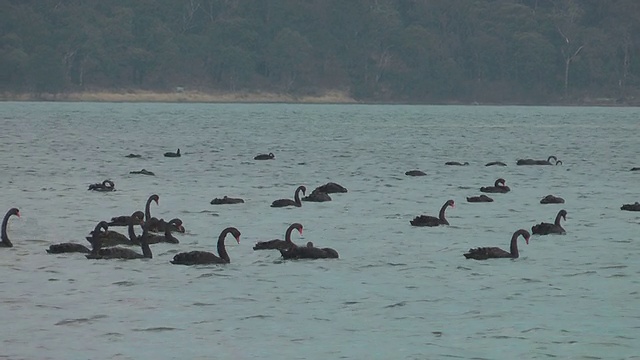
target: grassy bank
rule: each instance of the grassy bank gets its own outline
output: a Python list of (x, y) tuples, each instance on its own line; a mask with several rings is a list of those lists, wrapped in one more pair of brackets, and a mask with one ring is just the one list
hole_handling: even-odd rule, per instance
[(130, 90), (126, 91), (96, 91), (76, 92), (57, 94), (42, 94), (38, 95), (26, 93), (0, 93), (0, 101), (57, 101), (80, 102), (163, 102), (206, 103), (314, 103), (320, 104), (339, 103), (357, 103), (346, 92), (332, 91), (317, 96), (295, 96), (287, 94), (267, 93), (263, 92), (211, 93), (195, 91), (158, 92), (139, 90)]

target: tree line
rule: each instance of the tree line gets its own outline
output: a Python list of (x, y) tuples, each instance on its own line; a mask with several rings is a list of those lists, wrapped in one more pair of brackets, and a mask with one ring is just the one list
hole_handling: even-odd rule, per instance
[(433, 103), (443, 102), (542, 103), (574, 103), (589, 99), (612, 99), (616, 104), (640, 103), (640, 1), (632, 0), (126, 0), (0, 0), (0, 91), (12, 93), (61, 93), (73, 91), (131, 89), (170, 91), (177, 88), (230, 92), (263, 91), (302, 95), (320, 94), (328, 90), (340, 90), (361, 101)]

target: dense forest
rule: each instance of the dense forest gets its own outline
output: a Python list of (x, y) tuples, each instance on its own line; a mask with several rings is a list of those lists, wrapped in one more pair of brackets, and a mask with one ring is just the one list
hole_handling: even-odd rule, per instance
[(50, 94), (85, 91), (135, 89), (164, 92), (179, 89), (220, 92), (266, 92), (312, 95), (331, 90), (343, 91), (359, 101), (374, 102), (447, 103), (569, 103), (610, 102), (614, 104), (640, 104), (640, 1), (636, 0), (108, 0), (0, 0), (0, 93)]

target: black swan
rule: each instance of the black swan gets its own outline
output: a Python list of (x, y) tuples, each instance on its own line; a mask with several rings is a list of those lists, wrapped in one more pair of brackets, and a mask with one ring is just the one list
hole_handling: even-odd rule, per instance
[(131, 221), (133, 215), (134, 220), (135, 219), (144, 219), (145, 214), (141, 211), (136, 211), (130, 216), (122, 216), (112, 217), (110, 222), (108, 222), (108, 226), (110, 227), (117, 226), (127, 226)]
[(167, 222), (163, 219), (156, 220), (158, 219), (153, 218), (149, 225), (149, 231), (153, 232), (162, 233), (166, 231), (168, 226), (168, 231), (174, 232), (185, 233), (185, 228), (184, 228), (182, 220), (178, 218), (174, 218)]
[[(90, 249), (82, 244), (73, 243), (67, 242), (69, 243), (62, 243), (50, 245), (49, 249), (45, 250), (50, 254), (71, 253), (79, 252), (80, 253), (90, 253)], [(102, 221), (97, 224), (95, 228), (92, 232), (91, 242), (95, 242), (98, 241), (99, 234), (101, 234), (101, 230), (108, 231), (108, 224), (106, 221)]]
[(410, 176), (424, 176), (427, 174), (422, 171), (418, 170), (412, 170), (405, 172), (405, 175)]
[(517, 239), (521, 234), (524, 238), (527, 245), (529, 243), (530, 235), (529, 231), (522, 229), (518, 229), (512, 236), (510, 244), (510, 251), (508, 252), (500, 248), (496, 247), (480, 247), (471, 249), (466, 253), (464, 255), (467, 259), (484, 260), (492, 258), (512, 258), (514, 259), (519, 257), (519, 253), (517, 245)]
[(316, 188), (310, 195), (302, 198), (303, 201), (318, 202), (323, 202), (330, 201), (332, 200), (330, 196), (327, 193), (319, 191)]
[(99, 237), (93, 240), (91, 252), (85, 256), (89, 259), (123, 259), (127, 260), (129, 259), (152, 258), (152, 253), (147, 241), (148, 233), (148, 229), (143, 224), (143, 234), (139, 238), (139, 242), (143, 253), (141, 254), (131, 249), (118, 247), (101, 248), (102, 242)]
[(284, 259), (314, 259), (335, 258), (339, 258), (339, 255), (337, 251), (331, 248), (315, 248), (312, 242), (308, 242), (306, 246), (304, 247), (293, 246), (288, 249), (281, 249), (279, 250), (281, 254)]
[(298, 230), (301, 236), (303, 232), (303, 226), (299, 223), (292, 223), (287, 229), (285, 233), (285, 240), (278, 239), (266, 241), (261, 241), (257, 242), (253, 248), (253, 250), (278, 249), (287, 249), (295, 245), (291, 239), (291, 234), (294, 229)]
[(640, 203), (636, 202), (633, 204), (623, 204), (623, 207), (622, 205), (621, 210), (632, 211), (640, 211)]
[[(556, 156), (550, 155), (547, 160), (525, 159), (521, 159), (517, 160), (517, 165), (560, 165), (563, 163), (559, 160), (558, 160)], [(551, 161), (553, 158), (554, 162), (552, 163)]]
[(495, 201), (491, 198), (483, 194), (479, 196), (468, 197), (466, 198), (468, 202), (475, 202), (473, 203), (480, 202), (491, 202)]
[(490, 162), (484, 165), (487, 166), (506, 166), (508, 165), (503, 162), (497, 161), (493, 161), (495, 162)]
[(449, 225), (449, 223), (445, 217), (445, 211), (449, 206), (454, 207), (454, 200), (447, 200), (441, 208), (439, 214), (438, 218), (431, 216), (421, 215), (416, 217), (409, 222), (413, 226), (430, 226)]
[(333, 182), (329, 182), (314, 189), (314, 191), (322, 192), (325, 193), (329, 194), (334, 193), (347, 193), (348, 191), (346, 188), (338, 184)]
[(231, 262), (225, 247), (224, 241), (227, 234), (231, 233), (239, 244), (240, 242), (240, 237), (241, 233), (234, 227), (228, 227), (221, 232), (218, 239), (217, 246), (218, 256), (210, 252), (202, 251), (193, 251), (180, 253), (174, 256), (173, 260), (170, 262), (173, 264), (187, 265), (210, 264), (226, 264)]
[(634, 167), (629, 171), (640, 171), (640, 167)]
[(151, 176), (155, 176), (155, 173), (152, 172), (145, 169), (143, 169), (139, 171), (131, 171), (130, 174), (138, 174)]
[(275, 159), (275, 155), (272, 153), (268, 153), (270, 154), (260, 154), (254, 157), (254, 160), (270, 160)]
[(292, 206), (301, 207), (302, 205), (299, 194), (301, 192), (306, 195), (306, 187), (304, 186), (299, 186), (295, 191), (294, 196), (294, 200), (288, 199), (281, 199), (273, 201), (273, 202), (270, 207), (281, 207)]
[(101, 183), (90, 184), (88, 190), (90, 190), (104, 192), (114, 191), (115, 189), (115, 185), (113, 181), (109, 180), (105, 180)]
[(166, 152), (164, 153), (164, 157), (181, 157), (180, 149), (178, 148), (176, 152)]
[(510, 191), (509, 187), (505, 185), (506, 181), (502, 178), (498, 178), (494, 183), (494, 186), (485, 187), (481, 187), (480, 190), (481, 192), (492, 193), (506, 193)]
[(466, 166), (470, 164), (467, 162), (462, 163), (454, 161), (448, 161), (450, 162), (446, 162), (445, 165), (458, 166)]
[[(104, 229), (107, 231), (98, 234), (98, 239), (101, 245), (105, 247), (120, 245), (133, 245), (137, 243), (137, 239), (130, 236), (128, 237), (122, 234), (115, 231)], [(128, 226), (138, 225), (142, 225), (144, 223), (144, 219), (140, 216), (142, 212), (136, 211), (130, 216), (130, 220)], [(89, 236), (86, 237), (87, 241), (92, 242), (94, 235), (92, 231)], [(128, 233), (131, 235), (131, 232)]]
[(211, 200), (210, 204), (215, 205), (231, 204), (235, 204), (244, 203), (244, 200), (240, 198), (234, 198), (226, 196), (222, 197), (224, 198), (215, 198)]
[(555, 204), (564, 203), (565, 201), (563, 198), (554, 196), (555, 195), (548, 195), (541, 199), (540, 202), (542, 204)]
[(152, 218), (150, 214), (150, 206), (152, 201), (156, 203), (156, 205), (159, 205), (159, 196), (156, 194), (152, 194), (147, 200), (145, 206), (145, 213), (144, 211), (145, 216), (144, 221), (149, 223), (151, 225), (160, 221), (156, 218)]
[(14, 215), (18, 217), (20, 217), (20, 213), (18, 208), (12, 208), (8, 210), (3, 219), (1, 230), (1, 238), (0, 247), (13, 247), (13, 245), (9, 239), (7, 233), (7, 227), (9, 218)]
[(135, 154), (131, 153), (125, 156), (127, 158), (141, 158), (141, 155), (139, 154)]
[(175, 218), (166, 223), (164, 220), (160, 220), (158, 224), (162, 224), (160, 227), (164, 229), (164, 235), (158, 235), (152, 234), (148, 235), (147, 240), (149, 244), (163, 243), (167, 243), (178, 244), (179, 240), (172, 235), (172, 231), (176, 230), (179, 232), (184, 233), (184, 228), (182, 224), (182, 219)]
[(563, 209), (558, 212), (554, 224), (543, 222), (539, 224), (532, 226), (532, 233), (541, 235), (556, 234), (565, 234), (566, 232), (564, 228), (560, 224), (561, 217), (565, 222), (566, 220), (567, 211)]

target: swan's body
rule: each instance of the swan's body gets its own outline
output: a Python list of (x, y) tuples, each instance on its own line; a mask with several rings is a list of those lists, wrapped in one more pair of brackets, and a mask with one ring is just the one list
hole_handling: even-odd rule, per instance
[(310, 195), (303, 198), (302, 199), (303, 201), (318, 202), (323, 202), (330, 201), (332, 200), (330, 196), (327, 193), (318, 191), (316, 188)]
[[(148, 231), (143, 225), (143, 233), (139, 240), (142, 251), (142, 254), (128, 248), (117, 247), (101, 248), (102, 243), (99, 237), (93, 240), (91, 252), (85, 256), (89, 259), (125, 259), (123, 260), (146, 258), (152, 258), (152, 253), (147, 241)], [(132, 230), (134, 225), (130, 225)]]
[(167, 243), (178, 244), (179, 240), (172, 235), (172, 231), (176, 230), (179, 232), (184, 233), (184, 228), (180, 219), (176, 218), (167, 222), (160, 220), (159, 224), (163, 224), (161, 226), (164, 230), (164, 235), (160, 235), (150, 234), (147, 237), (147, 242), (150, 244), (163, 243)]
[[(81, 244), (73, 243), (67, 242), (69, 243), (62, 243), (50, 245), (49, 249), (45, 250), (50, 254), (71, 253), (79, 252), (77, 253), (89, 253), (91, 252), (89, 248)], [(91, 232), (92, 236), (89, 238), (92, 243), (96, 241), (101, 233), (101, 230), (108, 231), (108, 223), (105, 221), (101, 221), (96, 225), (95, 229)]]
[(566, 232), (564, 228), (560, 224), (560, 220), (564, 219), (565, 222), (567, 213), (564, 209), (559, 211), (557, 215), (553, 224), (544, 222), (540, 223), (536, 225), (532, 226), (532, 233), (541, 235), (556, 234), (565, 234)]
[(275, 159), (275, 155), (272, 153), (268, 153), (270, 154), (260, 154), (254, 157), (254, 160), (270, 160)]
[(235, 204), (244, 203), (244, 200), (240, 198), (234, 198), (226, 196), (222, 197), (224, 198), (216, 198), (211, 201), (210, 204), (216, 205), (229, 204)]
[(300, 198), (300, 193), (301, 191), (304, 195), (306, 192), (306, 187), (304, 186), (299, 186), (295, 191), (294, 196), (294, 200), (288, 199), (281, 199), (273, 201), (273, 202), (270, 207), (283, 207), (292, 206), (301, 207), (302, 205)]
[(470, 164), (467, 162), (462, 163), (454, 161), (448, 161), (450, 162), (446, 162), (445, 165), (456, 166), (466, 166)]
[(424, 176), (427, 174), (422, 171), (418, 170), (412, 170), (405, 172), (405, 175), (410, 176)]
[(139, 171), (131, 171), (130, 174), (139, 174), (151, 176), (155, 176), (156, 175), (152, 172), (145, 169), (143, 169)]
[(498, 178), (494, 183), (494, 186), (485, 187), (481, 187), (480, 190), (481, 192), (492, 193), (505, 193), (510, 191), (509, 187), (505, 185), (506, 181), (502, 178)]
[(540, 202), (542, 204), (553, 204), (564, 203), (565, 201), (563, 198), (557, 197), (553, 195), (548, 195), (541, 199)]
[(7, 229), (8, 221), (10, 217), (16, 215), (14, 216), (20, 217), (20, 213), (18, 208), (12, 208), (8, 210), (8, 211), (5, 215), (2, 222), (1, 231), (1, 236), (0, 247), (13, 247), (12, 243), (8, 237), (7, 233)]
[(133, 215), (126, 216), (122, 216), (112, 217), (111, 220), (108, 224), (109, 227), (118, 226), (126, 226), (132, 221), (136, 222), (141, 219), (144, 219), (145, 214), (141, 211), (137, 211), (132, 214)]
[(131, 153), (125, 156), (127, 158), (141, 158), (141, 155), (139, 154), (135, 154)]
[(435, 217), (431, 216), (423, 215), (418, 216), (409, 222), (413, 226), (430, 226), (430, 227), (442, 225), (449, 225), (449, 223), (445, 217), (445, 211), (449, 206), (454, 207), (454, 200), (447, 200), (441, 208), (439, 213), (439, 217)]
[(257, 242), (253, 248), (253, 250), (278, 249), (287, 249), (296, 245), (291, 241), (291, 234), (294, 229), (298, 230), (301, 236), (303, 231), (303, 226), (299, 223), (292, 223), (287, 229), (285, 233), (285, 240), (275, 239), (276, 240), (263, 241)]
[(624, 204), (621, 208), (621, 210), (632, 211), (640, 211), (640, 203), (638, 202), (633, 203), (635, 204)]
[(316, 259), (335, 258), (339, 258), (339, 255), (337, 251), (331, 248), (318, 248), (314, 247), (312, 242), (308, 242), (306, 247), (302, 247), (294, 246), (288, 249), (280, 249), (280, 253), (284, 259)]
[(180, 149), (178, 148), (176, 152), (165, 152), (164, 155), (166, 157), (181, 157)]
[(333, 182), (329, 182), (314, 189), (314, 192), (320, 192), (329, 194), (334, 193), (345, 193), (349, 191), (344, 187), (338, 184)]
[(109, 180), (105, 180), (101, 183), (90, 184), (88, 190), (90, 190), (104, 192), (114, 191), (115, 189), (115, 185), (113, 181)]
[(224, 240), (227, 234), (232, 233), (239, 245), (240, 241), (240, 237), (241, 233), (234, 227), (229, 227), (224, 229), (219, 236), (217, 244), (218, 256), (210, 252), (202, 251), (193, 251), (180, 253), (174, 256), (173, 260), (170, 262), (173, 264), (187, 265), (210, 264), (226, 264), (231, 262), (225, 247)]
[(483, 194), (479, 196), (468, 197), (466, 198), (468, 202), (491, 202), (495, 201), (491, 198)]
[(480, 247), (471, 249), (466, 253), (464, 255), (467, 259), (484, 260), (492, 258), (512, 258), (514, 259), (519, 257), (519, 253), (517, 245), (517, 238), (521, 235), (523, 236), (527, 244), (528, 244), (530, 237), (529, 231), (522, 229), (515, 231), (512, 236), (510, 244), (510, 251), (508, 252), (500, 248), (496, 247)]
[[(552, 155), (553, 156), (549, 156), (547, 160), (525, 159), (521, 159), (517, 160), (517, 165), (561, 165), (562, 161), (558, 160), (557, 157)], [(553, 164), (551, 161), (553, 158)]]
[(495, 162), (490, 162), (484, 165), (487, 166), (506, 166), (508, 165), (503, 162), (497, 161), (493, 161)]

